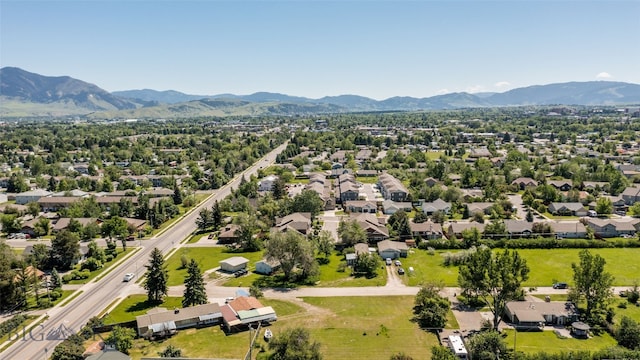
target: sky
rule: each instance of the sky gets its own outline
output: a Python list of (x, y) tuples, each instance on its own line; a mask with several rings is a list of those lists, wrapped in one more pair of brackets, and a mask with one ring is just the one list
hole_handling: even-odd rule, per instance
[(11, 66), (47, 76), (70, 76), (96, 85), (108, 91), (140, 89), (173, 90), (196, 95), (213, 95), (227, 93), (242, 95), (265, 91), (312, 98), (350, 94), (365, 96), (380, 100), (395, 96), (427, 97), (452, 92), (502, 92), (513, 88), (561, 82), (602, 80), (640, 83), (640, 0), (568, 1), (456, 1), (398, 0), (304, 1), (256, 1), (86, 0), (62, 1), (0, 0), (0, 67)]

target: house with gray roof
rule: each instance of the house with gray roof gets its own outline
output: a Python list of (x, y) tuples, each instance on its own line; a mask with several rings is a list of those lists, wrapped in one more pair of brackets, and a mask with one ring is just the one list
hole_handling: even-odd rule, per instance
[(422, 211), (427, 215), (431, 215), (434, 213), (439, 211), (448, 214), (451, 212), (452, 203), (443, 201), (442, 199), (437, 199), (432, 202), (426, 202), (422, 204)]
[(587, 216), (588, 210), (582, 203), (576, 202), (552, 202), (548, 208), (550, 213), (554, 215), (567, 216), (576, 216), (580, 217)]
[(382, 195), (384, 199), (389, 200), (400, 202), (406, 202), (409, 192), (402, 182), (393, 176), (387, 173), (384, 173), (379, 176), (378, 183), (379, 188)]

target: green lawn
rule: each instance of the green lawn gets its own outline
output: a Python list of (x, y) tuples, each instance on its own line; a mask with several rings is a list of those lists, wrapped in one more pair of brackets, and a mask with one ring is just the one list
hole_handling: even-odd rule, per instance
[[(614, 319), (614, 323), (618, 324), (621, 320), (624, 315), (631, 318), (637, 322), (640, 322), (640, 302), (638, 303), (639, 305), (629, 303), (626, 298), (621, 298), (616, 294), (613, 306), (615, 313)], [(627, 308), (622, 308), (618, 307), (618, 304), (625, 304)]]
[[(249, 270), (253, 270), (255, 262), (260, 261), (263, 257), (263, 252), (243, 253), (232, 253), (228, 252), (226, 247), (185, 247), (174, 253), (165, 263), (169, 273), (168, 286), (182, 285), (187, 274), (187, 269), (182, 267), (181, 258), (183, 254), (189, 259), (195, 259), (198, 263), (202, 272), (219, 266), (219, 262), (228, 258), (235, 256), (241, 256), (249, 259)], [(247, 286), (251, 284), (247, 282)]]
[[(60, 303), (76, 291), (74, 290), (62, 290), (62, 296), (51, 303), (51, 307), (52, 307)], [(38, 307), (35, 295), (27, 297), (27, 310), (32, 310), (41, 309)], [(39, 298), (47, 298), (47, 290), (40, 287), (39, 292)]]
[(578, 220), (581, 218), (577, 216), (570, 216), (553, 215), (547, 211), (543, 213), (540, 214), (550, 219), (559, 220)]
[(444, 151), (427, 151), (426, 154), (425, 154), (428, 159), (432, 160), (436, 160), (440, 158), (444, 153)]
[[(69, 284), (85, 284), (91, 281), (102, 274), (108, 272), (110, 267), (115, 263), (131, 252), (136, 250), (136, 248), (128, 247), (124, 252), (121, 247), (117, 249), (118, 253), (118, 256), (110, 261), (104, 263), (102, 268), (99, 269), (90, 273), (89, 277), (87, 279), (77, 280), (72, 280), (67, 283)], [(76, 270), (80, 271), (80, 263), (73, 268)]]
[(195, 234), (191, 236), (187, 242), (188, 243), (195, 243), (199, 241), (202, 237), (207, 236), (210, 234), (208, 233), (201, 233), (199, 234)]
[(165, 297), (163, 303), (159, 305), (151, 304), (147, 302), (147, 295), (137, 294), (135, 295), (129, 295), (110, 312), (104, 316), (104, 320), (105, 324), (111, 324), (135, 320), (135, 317), (144, 314), (150, 309), (157, 306), (163, 307), (169, 309), (177, 308), (182, 308), (182, 297)]
[(347, 267), (344, 272), (338, 272), (338, 267), (341, 263), (345, 263), (344, 256), (335, 253), (330, 256), (330, 263), (320, 266), (320, 276), (317, 286), (324, 287), (350, 287), (373, 286), (385, 286), (387, 279), (387, 274), (381, 261), (381, 268), (378, 272), (378, 276), (374, 278), (370, 279), (363, 277), (358, 277), (356, 278), (351, 276), (351, 269)]
[(376, 184), (378, 181), (378, 176), (357, 176), (356, 179), (356, 181), (364, 184)]
[(416, 359), (424, 359), (430, 357), (430, 347), (437, 344), (437, 338), (432, 334), (419, 329), (417, 325), (411, 321), (414, 296), (393, 296), (389, 297), (356, 297), (322, 298), (304, 298), (305, 302), (321, 309), (320, 313), (312, 318), (306, 317), (290, 321), (295, 324), (289, 324), (286, 320), (273, 325), (274, 336), (278, 334), (278, 329), (293, 326), (306, 326), (310, 331), (313, 339), (321, 343), (321, 347), (324, 357), (328, 359), (339, 359), (343, 358), (358, 359), (388, 359), (395, 353), (402, 352)]
[[(305, 298), (302, 304), (280, 300), (262, 299), (263, 304), (273, 306), (280, 319), (270, 326), (276, 337), (283, 329), (299, 326), (309, 329), (312, 339), (319, 342), (325, 359), (388, 359), (392, 354), (403, 352), (415, 359), (428, 359), (430, 355), (430, 347), (437, 344), (437, 338), (433, 334), (420, 330), (416, 324), (410, 321), (414, 297), (408, 296), (395, 297), (348, 297), (326, 298)], [(136, 360), (144, 356), (154, 356), (170, 344), (183, 350), (183, 356), (214, 358), (243, 358), (248, 349), (249, 333), (243, 332), (226, 336), (218, 326), (205, 328), (181, 330), (173, 337), (160, 341), (152, 342), (141, 339), (134, 340), (134, 345), (130, 352), (131, 357)], [(264, 359), (264, 353), (259, 352), (261, 347), (266, 349), (267, 345), (259, 335), (253, 358)]]
[(560, 338), (552, 331), (530, 332), (520, 331), (514, 336), (514, 330), (509, 329), (505, 331), (507, 335), (505, 339), (507, 346), (513, 349), (515, 343), (516, 351), (528, 353), (544, 352), (551, 353), (556, 353), (574, 351), (594, 351), (617, 345), (617, 342), (609, 334), (605, 332), (601, 335), (587, 339), (565, 338)]
[[(527, 260), (530, 269), (529, 280), (524, 283), (524, 287), (549, 286), (556, 280), (571, 283), (573, 275), (571, 263), (579, 261), (578, 254), (581, 249), (518, 249), (518, 253)], [(434, 255), (429, 255), (426, 250), (415, 249), (407, 258), (402, 260), (405, 269), (412, 267), (416, 270), (407, 277), (409, 285), (413, 286), (428, 282), (441, 281), (447, 286), (457, 286), (457, 276), (458, 270), (456, 266), (444, 267), (442, 254), (448, 251), (436, 251)], [(636, 260), (640, 254), (640, 248), (612, 248), (608, 249), (588, 249), (593, 254), (600, 254), (606, 261), (606, 270), (615, 276), (614, 285), (629, 285), (640, 278), (640, 263)], [(504, 251), (500, 249), (495, 251)]]

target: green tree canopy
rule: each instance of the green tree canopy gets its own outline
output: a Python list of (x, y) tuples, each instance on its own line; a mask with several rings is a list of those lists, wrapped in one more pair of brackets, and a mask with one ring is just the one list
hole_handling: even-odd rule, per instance
[(144, 283), (144, 287), (147, 291), (148, 301), (157, 303), (161, 302), (163, 298), (168, 292), (168, 287), (167, 283), (168, 279), (168, 272), (164, 265), (164, 259), (162, 253), (158, 248), (154, 248), (150, 256), (149, 263), (147, 266), (147, 275)]
[(182, 306), (187, 307), (195, 305), (206, 304), (208, 301), (203, 277), (198, 264), (195, 259), (191, 259), (187, 267), (187, 275), (185, 279), (185, 287), (184, 296), (182, 302)]

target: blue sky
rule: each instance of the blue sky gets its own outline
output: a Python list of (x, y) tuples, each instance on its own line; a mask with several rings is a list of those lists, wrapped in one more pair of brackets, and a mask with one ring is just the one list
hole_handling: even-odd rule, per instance
[(504, 91), (516, 87), (570, 81), (610, 80), (640, 83), (640, 1), (421, 1), (211, 1), (52, 1), (0, 0), (0, 66), (14, 66), (47, 76), (68, 75), (97, 85), (109, 91), (149, 88), (157, 90), (175, 90), (191, 94), (210, 95), (223, 93), (246, 94), (264, 90), (314, 98), (344, 94), (355, 94), (380, 99), (396, 96), (426, 97), (448, 92)]

